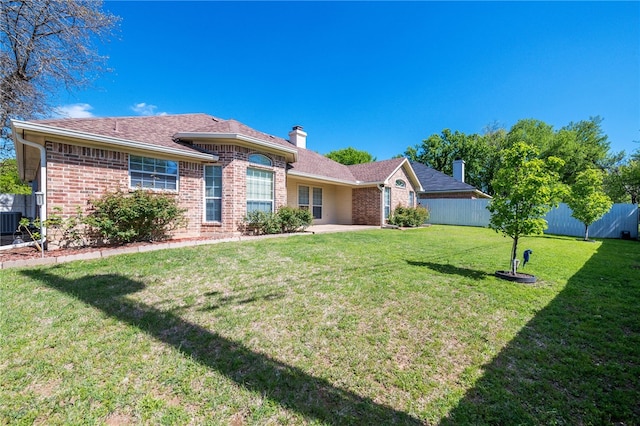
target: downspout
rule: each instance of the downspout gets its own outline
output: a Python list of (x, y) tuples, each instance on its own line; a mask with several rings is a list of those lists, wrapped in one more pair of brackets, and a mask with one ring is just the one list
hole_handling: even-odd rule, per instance
[(46, 174), (47, 170), (46, 149), (45, 147), (34, 142), (24, 139), (18, 132), (14, 132), (14, 136), (19, 143), (38, 149), (40, 152), (40, 157), (39, 189), (44, 195), (43, 205), (40, 208), (39, 214), (42, 225), (42, 231), (41, 240), (43, 247), (46, 240), (47, 230), (44, 224), (47, 218), (47, 197)]

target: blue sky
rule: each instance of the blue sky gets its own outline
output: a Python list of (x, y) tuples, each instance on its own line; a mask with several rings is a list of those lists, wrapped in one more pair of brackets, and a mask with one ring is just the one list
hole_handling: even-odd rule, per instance
[(307, 147), (322, 154), (349, 146), (369, 152), (382, 161), (447, 128), (475, 134), (494, 122), (507, 129), (521, 118), (536, 118), (558, 128), (599, 114), (613, 151), (640, 149), (640, 144), (640, 108), (640, 2), (211, 2), (153, 2), (107, 1), (104, 8), (123, 18), (117, 36), (100, 48), (114, 71), (99, 78), (93, 88), (59, 96), (55, 102), (73, 115), (120, 116), (201, 112), (224, 118), (233, 118), (258, 130), (285, 138), (293, 125), (302, 125), (308, 134)]

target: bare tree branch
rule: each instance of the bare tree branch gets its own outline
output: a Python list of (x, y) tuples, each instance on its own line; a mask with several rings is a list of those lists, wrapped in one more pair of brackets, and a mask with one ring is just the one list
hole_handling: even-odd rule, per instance
[(29, 119), (41, 117), (51, 111), (48, 94), (57, 92), (62, 85), (68, 90), (82, 88), (89, 84), (97, 74), (106, 71), (107, 57), (99, 55), (96, 48), (97, 42), (108, 40), (120, 18), (102, 10), (102, 2), (90, 0), (0, 0), (0, 124), (0, 158), (13, 157), (13, 145), (10, 139), (9, 119)]

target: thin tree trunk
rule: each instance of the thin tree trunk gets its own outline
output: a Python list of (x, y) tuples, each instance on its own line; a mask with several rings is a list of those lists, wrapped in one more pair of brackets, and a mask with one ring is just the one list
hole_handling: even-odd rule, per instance
[(588, 241), (588, 225), (585, 224), (585, 236), (584, 241)]
[(510, 269), (512, 272), (516, 272), (514, 270), (514, 260), (516, 259), (517, 253), (518, 237), (514, 237), (513, 240), (512, 250), (511, 255)]

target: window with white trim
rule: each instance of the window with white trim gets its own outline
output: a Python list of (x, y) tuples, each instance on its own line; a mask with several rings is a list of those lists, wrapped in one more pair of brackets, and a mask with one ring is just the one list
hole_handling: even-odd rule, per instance
[(257, 164), (267, 166), (272, 166), (272, 160), (268, 157), (266, 155), (254, 153), (255, 154), (251, 154), (248, 156), (248, 160), (250, 163)]
[(247, 175), (246, 179), (247, 191), (247, 213), (258, 211), (273, 212), (274, 198), (274, 173), (271, 171), (251, 168), (247, 168)]
[(309, 210), (311, 209), (312, 214), (314, 219), (322, 219), (322, 208), (323, 202), (322, 198), (323, 193), (322, 188), (315, 187), (311, 188), (308, 186), (302, 186), (302, 185), (298, 187), (298, 207), (302, 209)]
[(205, 222), (222, 222), (222, 216), (221, 212), (222, 202), (222, 166), (206, 165), (204, 167), (205, 191), (204, 197), (205, 207)]
[(415, 196), (414, 191), (409, 191), (409, 207), (414, 207), (415, 205)]
[(309, 210), (310, 201), (309, 194), (309, 189), (311, 189), (307, 186), (302, 186), (302, 185), (298, 187), (298, 207), (301, 209)]
[(313, 192), (312, 202), (313, 202), (312, 209), (313, 219), (322, 219), (322, 188), (318, 188), (314, 187)]
[(385, 220), (389, 218), (390, 214), (391, 198), (391, 188), (389, 187), (385, 187), (384, 190), (384, 218)]
[(129, 157), (129, 165), (130, 187), (135, 188), (155, 189), (176, 191), (178, 188), (178, 163), (174, 161), (131, 155)]
[(406, 187), (406, 183), (405, 181), (401, 179), (397, 179), (395, 182), (395, 186), (400, 188), (404, 188)]

